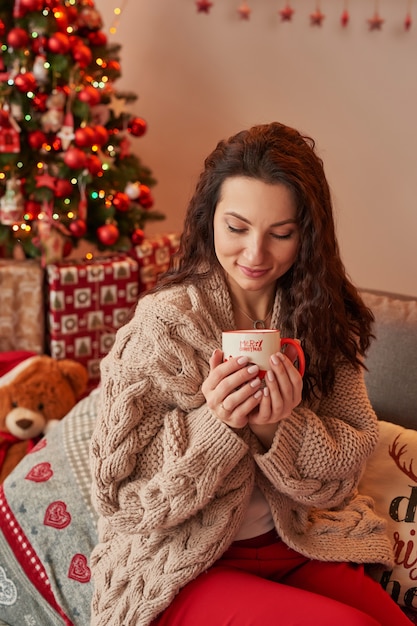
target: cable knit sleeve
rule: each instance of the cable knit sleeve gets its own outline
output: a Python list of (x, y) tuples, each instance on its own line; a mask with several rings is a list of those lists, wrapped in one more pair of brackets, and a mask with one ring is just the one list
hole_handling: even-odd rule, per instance
[(93, 496), (97, 510), (118, 533), (146, 533), (162, 527), (166, 530), (179, 524), (202, 510), (213, 497), (233, 492), (246, 481), (250, 480), (251, 472), (232, 472), (248, 451), (247, 444), (230, 429), (214, 417), (206, 405), (200, 385), (207, 375), (209, 357), (216, 344), (217, 330), (209, 315), (203, 317), (198, 313), (201, 303), (193, 301), (192, 292), (186, 300), (183, 294), (178, 302), (167, 301), (159, 294), (144, 297), (139, 303), (134, 318), (118, 332), (114, 347), (102, 363), (101, 406), (91, 445), (93, 480)]
[(287, 495), (294, 501), (307, 506), (322, 508), (337, 506), (353, 493), (356, 487), (366, 460), (376, 445), (378, 437), (377, 418), (369, 402), (364, 381), (363, 372), (346, 363), (342, 363), (337, 370), (335, 385), (333, 392), (322, 399), (316, 411), (303, 407), (297, 408), (288, 419), (283, 420), (279, 425), (271, 447), (266, 454), (255, 454), (256, 462), (272, 485), (280, 492)]

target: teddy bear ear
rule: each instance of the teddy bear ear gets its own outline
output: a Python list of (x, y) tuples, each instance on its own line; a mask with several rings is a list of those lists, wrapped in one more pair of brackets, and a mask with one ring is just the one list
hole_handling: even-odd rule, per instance
[(70, 359), (61, 359), (56, 362), (63, 376), (68, 379), (76, 397), (79, 398), (87, 388), (88, 378), (88, 373), (86, 368), (82, 364)]

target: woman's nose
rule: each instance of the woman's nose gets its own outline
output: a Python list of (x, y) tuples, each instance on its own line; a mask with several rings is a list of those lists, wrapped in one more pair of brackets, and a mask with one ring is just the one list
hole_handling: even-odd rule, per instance
[(250, 239), (246, 248), (246, 256), (248, 260), (253, 265), (259, 265), (263, 262), (264, 254), (264, 243), (262, 237), (255, 236)]

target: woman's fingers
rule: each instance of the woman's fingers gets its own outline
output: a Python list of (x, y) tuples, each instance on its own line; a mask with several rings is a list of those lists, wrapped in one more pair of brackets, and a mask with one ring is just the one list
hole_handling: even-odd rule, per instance
[(302, 396), (302, 379), (300, 375), (289, 359), (281, 353), (271, 356), (271, 369), (267, 371), (265, 378), (265, 387), (263, 390), (263, 396), (260, 402), (259, 410), (255, 415), (251, 417), (250, 421), (259, 424), (263, 424), (276, 422), (289, 416), (294, 408), (301, 402)]
[(259, 366), (249, 363), (248, 357), (237, 357), (223, 363), (223, 353), (219, 350), (215, 350), (210, 359), (210, 371), (209, 375), (202, 385), (202, 390), (208, 405), (218, 418), (230, 425), (239, 428), (247, 423), (247, 415), (259, 404), (259, 397), (254, 398), (254, 394), (261, 383), (259, 376)]

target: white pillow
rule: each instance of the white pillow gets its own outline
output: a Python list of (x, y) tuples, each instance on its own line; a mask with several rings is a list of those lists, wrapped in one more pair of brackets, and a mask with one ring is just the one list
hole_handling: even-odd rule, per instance
[(387, 520), (387, 529), (393, 543), (395, 559), (395, 568), (390, 572), (381, 572), (375, 576), (398, 604), (407, 608), (417, 610), (417, 431), (388, 422), (379, 421), (380, 438), (374, 453), (369, 459), (359, 487), (360, 491), (374, 498), (377, 512)]

